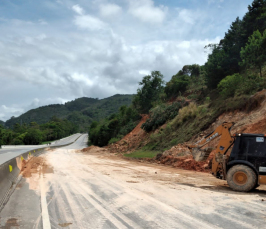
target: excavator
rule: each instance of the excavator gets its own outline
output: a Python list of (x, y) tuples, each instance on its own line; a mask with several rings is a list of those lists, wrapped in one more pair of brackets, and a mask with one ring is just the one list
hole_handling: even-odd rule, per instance
[(266, 184), (266, 135), (262, 134), (252, 134), (244, 133), (231, 135), (230, 131), (235, 123), (231, 122), (224, 122), (211, 133), (201, 139), (194, 144), (188, 146), (195, 161), (202, 161), (206, 160), (214, 149), (209, 147), (207, 148), (203, 148), (210, 142), (220, 137), (217, 147), (215, 149), (212, 161), (212, 175), (219, 179), (226, 180), (230, 188), (236, 191), (247, 192), (252, 190), (263, 184)]

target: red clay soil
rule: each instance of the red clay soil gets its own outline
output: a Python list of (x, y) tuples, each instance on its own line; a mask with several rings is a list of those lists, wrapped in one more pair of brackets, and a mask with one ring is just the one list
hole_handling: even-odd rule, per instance
[[(95, 152), (103, 151), (107, 151), (107, 149), (92, 145), (93, 146), (90, 146), (81, 150), (81, 152), (85, 153), (90, 152), (97, 153)], [(79, 152), (78, 150), (77, 152)]]
[(171, 155), (167, 155), (169, 156), (162, 156), (159, 161), (159, 164), (171, 165), (171, 166), (185, 169), (187, 170), (191, 170), (203, 172), (209, 172), (210, 170), (209, 161), (198, 162), (194, 161), (194, 160), (192, 156), (180, 157), (175, 157)]
[(26, 161), (27, 160), (23, 159), (22, 164), (21, 173), (23, 177), (31, 177), (32, 175), (32, 173), (53, 173), (53, 168), (47, 165), (43, 157), (31, 157), (30, 159)]
[(143, 129), (141, 129), (142, 124), (146, 122), (146, 120), (150, 117), (147, 115), (142, 115), (142, 118), (138, 125), (128, 134), (121, 139), (121, 140), (106, 147), (110, 152), (115, 153), (121, 153), (130, 152), (134, 150), (139, 147), (140, 143), (150, 134), (146, 133)]
[(187, 170), (191, 170), (203, 172), (209, 172), (211, 168), (209, 164), (213, 156), (214, 155), (210, 155), (208, 159), (205, 161), (200, 162), (196, 162), (191, 155), (191, 154), (188, 148), (183, 144), (179, 144), (166, 151), (161, 155), (157, 155), (156, 159), (158, 164), (162, 164), (169, 165), (176, 167), (182, 168)]
[(241, 132), (249, 133), (258, 134), (266, 134), (266, 116), (264, 119), (260, 120), (256, 123), (249, 125), (245, 126)]

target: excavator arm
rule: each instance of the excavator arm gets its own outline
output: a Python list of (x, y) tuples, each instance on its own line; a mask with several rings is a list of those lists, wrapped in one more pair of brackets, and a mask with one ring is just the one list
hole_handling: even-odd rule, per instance
[(232, 122), (224, 122), (223, 124), (219, 126), (211, 133), (192, 145), (187, 145), (189, 149), (190, 149), (193, 156), (194, 160), (199, 161), (201, 161), (206, 160), (213, 149), (211, 148), (207, 148), (203, 150), (201, 148), (213, 140), (221, 136), (221, 137), (216, 148), (216, 152), (212, 162), (212, 174), (217, 177), (219, 177), (225, 179), (226, 175), (226, 170), (225, 168), (226, 162), (228, 155), (225, 155), (227, 151), (234, 142), (234, 137), (231, 136), (230, 131), (231, 127), (235, 124)]

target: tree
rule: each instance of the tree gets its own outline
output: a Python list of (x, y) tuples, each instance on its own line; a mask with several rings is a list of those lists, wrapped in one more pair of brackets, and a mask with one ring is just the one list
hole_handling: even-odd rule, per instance
[(152, 71), (150, 75), (145, 76), (139, 84), (142, 87), (137, 90), (137, 94), (133, 99), (133, 106), (137, 109), (139, 113), (147, 114), (152, 107), (152, 103), (158, 100), (161, 92), (163, 92), (164, 85), (163, 76), (159, 71)]
[(265, 47), (266, 41), (266, 31), (265, 29), (262, 35), (257, 29), (251, 36), (250, 35), (248, 42), (244, 48), (242, 47), (240, 52), (241, 56), (242, 62), (239, 62), (240, 66), (249, 67), (253, 67), (258, 68), (260, 73), (260, 77), (262, 77), (262, 69), (263, 65), (266, 61), (266, 51)]
[(181, 76), (177, 74), (177, 75), (172, 76), (172, 78), (169, 82), (168, 81), (164, 90), (167, 97), (169, 100), (169, 98), (177, 96), (178, 94), (184, 92), (186, 89), (189, 83), (189, 77), (185, 75), (181, 75)]
[(208, 61), (206, 62), (204, 67), (206, 72), (206, 81), (208, 88), (212, 89), (216, 88), (218, 84), (226, 75), (230, 75), (228, 70), (228, 62), (230, 62), (230, 59), (228, 55), (222, 47), (216, 44), (208, 46), (212, 49), (212, 53), (208, 55)]
[(212, 89), (216, 88), (219, 82), (228, 75), (232, 75), (239, 72), (240, 70), (239, 62), (241, 61), (241, 54), (240, 56), (241, 47), (244, 47), (255, 30), (258, 30), (262, 33), (266, 28), (266, 0), (254, 0), (251, 5), (248, 6), (248, 11), (245, 15), (241, 21), (238, 17), (231, 25), (230, 28), (223, 39), (217, 44), (211, 44), (205, 47), (211, 48), (211, 52), (208, 57), (208, 60), (205, 65), (206, 77), (206, 82), (208, 87)]
[(26, 134), (24, 138), (24, 143), (28, 145), (37, 145), (41, 143), (42, 141), (42, 132), (38, 129), (34, 128), (30, 128)]
[(249, 37), (253, 34), (254, 31), (258, 30), (262, 33), (266, 28), (266, 0), (254, 0), (251, 5), (248, 6), (248, 11), (243, 18), (243, 32), (242, 32), (247, 41)]

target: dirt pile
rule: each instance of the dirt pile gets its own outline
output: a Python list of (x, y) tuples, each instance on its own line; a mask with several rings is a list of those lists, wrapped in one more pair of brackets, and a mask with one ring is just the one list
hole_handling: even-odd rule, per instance
[(27, 160), (23, 159), (22, 164), (21, 173), (23, 177), (31, 177), (32, 175), (32, 173), (40, 173), (38, 174), (45, 173), (53, 173), (53, 168), (50, 166), (48, 166), (43, 157), (31, 157), (30, 159), (26, 161)]
[[(109, 151), (107, 149), (96, 146), (92, 146), (94, 145), (91, 146), (83, 149), (80, 151), (84, 153), (90, 153), (88, 152), (92, 153), (96, 153), (101, 151), (101, 152), (105, 151)], [(79, 153), (79, 150), (78, 151)]]
[(157, 155), (156, 160), (158, 164), (162, 164), (169, 165), (176, 167), (182, 168), (187, 170), (191, 170), (204, 172), (208, 172), (211, 168), (209, 164), (212, 158), (211, 155), (206, 161), (200, 162), (198, 162), (194, 161), (189, 149), (184, 145), (186, 144), (180, 144), (175, 146), (174, 146), (169, 150), (166, 151), (161, 154)]
[(190, 156), (180, 157), (171, 155), (161, 155), (161, 156), (158, 161), (158, 164), (170, 165), (174, 167), (182, 168), (187, 170), (191, 170), (203, 172), (209, 172), (211, 168), (210, 165), (210, 160), (205, 161), (201, 162), (196, 162), (195, 159), (194, 161), (192, 156)]
[(106, 147), (110, 152), (115, 153), (121, 153), (130, 152), (134, 150), (139, 147), (140, 143), (141, 142), (150, 134), (146, 133), (143, 129), (141, 129), (142, 124), (150, 117), (147, 115), (142, 115), (142, 118), (138, 125), (128, 134), (125, 136), (119, 141), (113, 144)]

